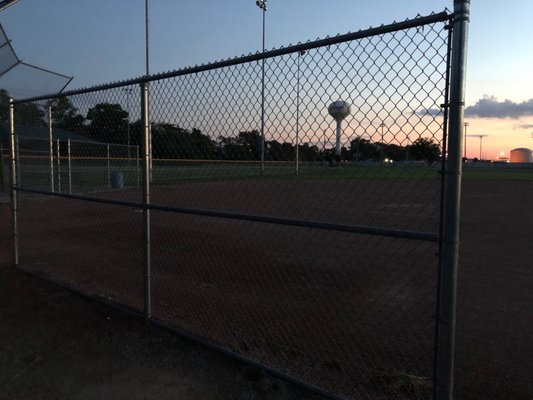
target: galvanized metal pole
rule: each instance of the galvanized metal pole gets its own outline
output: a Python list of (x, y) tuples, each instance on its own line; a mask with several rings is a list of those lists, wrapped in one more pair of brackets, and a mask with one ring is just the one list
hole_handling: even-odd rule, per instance
[(150, 64), (149, 53), (149, 0), (145, 0), (145, 42), (146, 64), (146, 76), (149, 76), (149, 68)]
[(55, 189), (54, 178), (54, 170), (53, 147), (53, 135), (52, 108), (50, 104), (48, 107), (48, 117), (49, 139), (49, 153), (50, 175), (50, 191), (53, 193)]
[(137, 187), (140, 187), (140, 153), (139, 146), (136, 146), (136, 166), (137, 178), (136, 183), (137, 181)]
[(13, 99), (9, 98), (9, 113), (10, 135), (11, 163), (11, 195), (12, 217), (13, 248), (13, 261), (15, 266), (17, 266), (19, 262), (18, 241), (18, 197), (17, 190), (18, 186), (17, 177), (17, 161), (16, 159), (17, 155), (15, 151), (15, 134), (14, 111)]
[(451, 400), (453, 396), (456, 308), (457, 279), (458, 263), (461, 184), (462, 164), (461, 160), (462, 150), (462, 135), (464, 111), (466, 64), (467, 44), (470, 10), (470, 0), (454, 0), (454, 7), (451, 76), (450, 98), (448, 160), (446, 174), (446, 195), (444, 205), (444, 226), (442, 242), (442, 259), (440, 297), (440, 314), (437, 321), (439, 326), (437, 366), (435, 396), (437, 400)]
[(20, 158), (20, 145), (18, 136), (15, 136), (15, 144), (16, 158), (17, 186), (20, 187), (22, 183), (21, 180)]
[(128, 161), (128, 170), (131, 164), (131, 152), (130, 145), (131, 147), (130, 128), (130, 97), (132, 90), (131, 88), (127, 88), (127, 104), (128, 110), (127, 131), (127, 143), (128, 147), (127, 151)]
[(68, 180), (69, 194), (72, 194), (72, 174), (71, 155), (71, 140), (69, 137), (67, 140), (67, 146), (68, 166)]
[(3, 142), (0, 141), (0, 180), (1, 190), (3, 193), (5, 189), (4, 170), (5, 172), (4, 159), (4, 153)]
[(299, 94), (300, 90), (300, 60), (301, 56), (306, 52), (300, 51), (297, 55), (297, 91), (296, 114), (296, 156), (295, 171), (297, 175), (299, 171), (299, 106), (300, 98)]
[(58, 192), (61, 192), (61, 169), (60, 150), (60, 143), (59, 139), (56, 139), (56, 149), (57, 155), (56, 153), (57, 165), (57, 176)]
[[(146, 77), (150, 76), (150, 63), (149, 30), (149, 0), (145, 0), (145, 35), (146, 67)], [(150, 184), (153, 180), (153, 158), (152, 143), (151, 126), (150, 122), (148, 126), (149, 140), (148, 144), (149, 148), (149, 162), (150, 166), (149, 170), (150, 178)], [(148, 118), (150, 114), (150, 86), (149, 82), (146, 82), (146, 89), (147, 103), (146, 103)]]
[(384, 162), (385, 156), (385, 150), (384, 133), (384, 129), (385, 125), (383, 121), (379, 126), (381, 127), (381, 162)]
[(148, 109), (148, 82), (141, 83), (142, 115), (144, 137), (143, 144), (143, 221), (143, 257), (144, 279), (144, 315), (146, 320), (151, 319), (151, 251), (150, 210), (148, 207), (150, 203), (150, 159), (149, 154), (150, 148), (149, 144), (150, 138), (150, 133), (149, 129), (150, 121)]
[(465, 161), (467, 159), (467, 155), (466, 151), (467, 147), (466, 148), (467, 132), (467, 127), (469, 126), (469, 122), (464, 122), (463, 127), (464, 125), (464, 157)]
[[(264, 174), (265, 168), (265, 133), (264, 129), (265, 121), (265, 60), (263, 57), (262, 62), (262, 78), (261, 101), (261, 152), (260, 156), (261, 160), (261, 175)], [(262, 52), (264, 56), (265, 50), (265, 25), (266, 5), (267, 4), (263, 3), (262, 12), (263, 19), (262, 30)]]
[(107, 185), (110, 189), (111, 185), (111, 175), (110, 156), (110, 146), (108, 143), (106, 149), (107, 168)]

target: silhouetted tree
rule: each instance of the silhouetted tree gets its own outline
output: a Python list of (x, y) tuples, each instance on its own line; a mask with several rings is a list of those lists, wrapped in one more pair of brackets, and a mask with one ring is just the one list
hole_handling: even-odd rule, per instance
[(72, 105), (71, 101), (66, 97), (61, 97), (52, 101), (52, 119), (54, 126), (70, 131), (78, 133), (85, 133), (85, 128), (84, 123), (85, 119), (82, 115), (78, 113), (78, 109)]
[(362, 160), (360, 161), (369, 160), (379, 160), (381, 155), (381, 149), (375, 144), (366, 139), (362, 138), (356, 138), (350, 142), (350, 152), (355, 160)]
[(410, 159), (418, 160), (422, 160), (430, 163), (438, 161), (441, 157), (441, 153), (439, 145), (431, 139), (427, 138), (418, 138), (408, 147), (409, 155)]
[(127, 121), (128, 113), (118, 104), (100, 103), (87, 111), (87, 120), (91, 121), (87, 128), (88, 135), (95, 140), (103, 142), (120, 143), (127, 143)]
[[(31, 103), (22, 103), (16, 104), (14, 116), (15, 120), (15, 124), (34, 126), (46, 126), (45, 118), (45, 113), (42, 108), (38, 104), (29, 102)], [(9, 123), (9, 93), (4, 89), (0, 89), (0, 122)]]
[(294, 160), (296, 155), (295, 148), (292, 143), (284, 142), (281, 143), (275, 140), (266, 142), (266, 159), (270, 161), (287, 161)]
[(307, 143), (306, 143), (302, 145), (299, 145), (299, 160), (302, 162), (311, 162), (320, 161), (322, 158), (320, 151), (316, 145), (311, 145)]
[(221, 158), (229, 160), (252, 160), (256, 161), (260, 160), (261, 142), (261, 136), (257, 130), (250, 131), (244, 131), (239, 133), (237, 137), (219, 137), (219, 145)]
[(156, 123), (152, 125), (152, 150), (154, 158), (169, 158), (192, 159), (212, 159), (216, 158), (218, 153), (216, 143), (208, 136), (201, 133), (201, 131), (195, 128), (189, 131), (178, 126), (166, 123)]

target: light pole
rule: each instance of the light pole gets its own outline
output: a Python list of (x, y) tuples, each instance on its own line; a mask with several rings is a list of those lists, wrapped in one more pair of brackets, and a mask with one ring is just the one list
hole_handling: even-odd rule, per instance
[(125, 119), (127, 122), (127, 146), (128, 164), (130, 164), (131, 156), (130, 147), (131, 143), (130, 136), (130, 96), (132, 92), (132, 88), (123, 88), (122, 91), (126, 93), (127, 103), (127, 109), (128, 115)]
[(482, 159), (482, 142), (483, 138), (489, 136), (485, 134), (477, 134), (475, 135), (468, 135), (468, 137), (476, 137), (480, 139), (480, 150), (479, 161), (483, 160)]
[(265, 173), (264, 172), (264, 157), (265, 139), (264, 124), (265, 92), (265, 61), (264, 57), (265, 49), (265, 17), (267, 9), (267, 0), (256, 0), (256, 4), (262, 11), (262, 51), (263, 55), (262, 62), (262, 78), (261, 101), (261, 155), (260, 153), (261, 161), (261, 174)]
[(383, 121), (379, 126), (381, 129), (381, 160), (383, 163), (384, 159), (384, 147), (385, 143), (384, 142), (384, 129), (386, 126)]
[[(150, 86), (149, 82), (146, 82), (146, 94), (147, 100), (146, 105), (147, 109), (148, 129), (148, 149), (149, 171), (149, 182), (152, 183), (153, 179), (153, 166), (152, 137), (151, 133), (150, 110)], [(150, 67), (149, 44), (149, 0), (145, 0), (145, 51), (146, 77), (148, 77), (150, 73)]]
[(305, 55), (305, 50), (298, 51), (297, 66), (297, 98), (296, 121), (296, 159), (295, 170), (297, 175), (299, 169), (299, 106), (300, 98), (299, 94), (300, 90), (300, 68), (301, 56)]
[(407, 135), (407, 142), (405, 154), (407, 163), (409, 160), (409, 154), (410, 138), (408, 133)]
[(469, 127), (469, 122), (464, 122), (464, 157), (466, 161), (467, 156), (466, 149), (466, 145), (467, 129), (468, 125)]

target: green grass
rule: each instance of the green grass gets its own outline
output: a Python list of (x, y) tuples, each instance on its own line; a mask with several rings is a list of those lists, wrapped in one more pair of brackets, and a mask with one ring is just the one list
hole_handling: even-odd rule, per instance
[(404, 166), (384, 165), (363, 166), (343, 165), (331, 167), (327, 165), (305, 164), (300, 165), (299, 172), (296, 173), (294, 164), (267, 164), (262, 175), (259, 163), (251, 165), (247, 164), (211, 164), (203, 166), (167, 166), (159, 168), (155, 165), (153, 175), (155, 183), (176, 183), (210, 181), (270, 179), (296, 179), (300, 180), (311, 179), (431, 179), (437, 179), (439, 175), (437, 167)]
[[(154, 162), (153, 183), (157, 185), (165, 185), (189, 183), (271, 179), (309, 180), (361, 179), (392, 180), (429, 179), (437, 181), (440, 176), (440, 166), (436, 165), (430, 167), (423, 165), (388, 164), (384, 165), (377, 164), (359, 165), (345, 164), (334, 166), (323, 164), (301, 164), (297, 175), (293, 163), (267, 163), (263, 174), (261, 174), (259, 163), (233, 163), (221, 162), (193, 163), (189, 162), (177, 164)], [(108, 175), (107, 162), (100, 160), (89, 163), (73, 165), (71, 178), (74, 190), (79, 189), (104, 188), (108, 187)], [(489, 165), (485, 167), (466, 167), (463, 171), (463, 179), (468, 180), (488, 180), (533, 181), (533, 169), (495, 167)], [(41, 187), (45, 188), (49, 186), (49, 165), (41, 165), (24, 164), (22, 170), (21, 179), (24, 187)], [(125, 186), (133, 187), (142, 182), (142, 170), (138, 170), (135, 163), (113, 162), (110, 166), (110, 172), (122, 172), (124, 176)], [(68, 165), (61, 165), (61, 181), (63, 191), (68, 190)], [(57, 185), (57, 170), (55, 179)]]
[(489, 167), (485, 168), (467, 168), (469, 167), (463, 169), (463, 178), (466, 180), (500, 180), (523, 181), (533, 181), (533, 168), (493, 168)]

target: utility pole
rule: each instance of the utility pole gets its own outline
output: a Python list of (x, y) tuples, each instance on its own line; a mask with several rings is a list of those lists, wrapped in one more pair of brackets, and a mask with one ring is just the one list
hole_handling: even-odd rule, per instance
[(381, 129), (381, 161), (383, 162), (385, 157), (384, 156), (385, 152), (384, 145), (385, 147), (384, 136), (384, 129), (386, 126), (383, 121), (379, 126)]
[(467, 156), (466, 147), (467, 127), (469, 126), (469, 122), (464, 122), (464, 157), (466, 161)]
[[(261, 175), (263, 175), (265, 168), (264, 161), (265, 155), (265, 134), (264, 130), (265, 112), (265, 60), (263, 56), (262, 63), (262, 78), (261, 101), (261, 147), (260, 151), (261, 165)], [(256, 4), (262, 11), (262, 52), (264, 57), (265, 49), (265, 17), (267, 9), (267, 0), (257, 0)]]
[(488, 136), (490, 135), (484, 134), (477, 134), (473, 135), (468, 135), (468, 137), (476, 137), (480, 139), (480, 148), (479, 159), (481, 162), (482, 158), (482, 142), (483, 138)]

